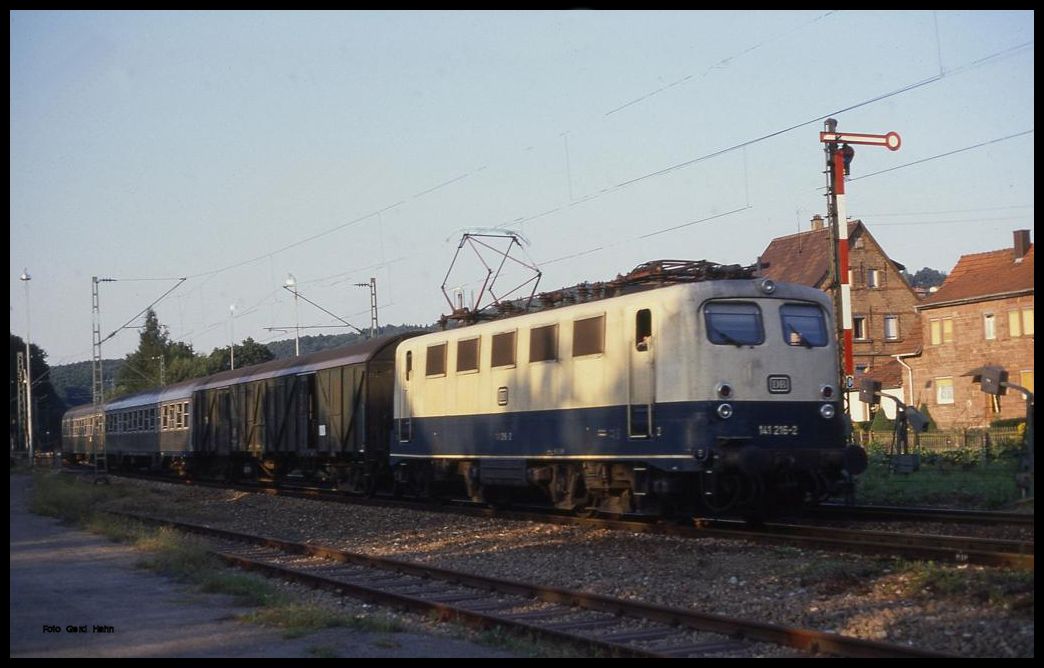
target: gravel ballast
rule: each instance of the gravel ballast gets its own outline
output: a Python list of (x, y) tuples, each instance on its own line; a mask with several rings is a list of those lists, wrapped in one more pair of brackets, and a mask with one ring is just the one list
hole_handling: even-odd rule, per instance
[(294, 541), (320, 544), (369, 555), (394, 558), (465, 571), (771, 623), (796, 626), (970, 657), (1033, 657), (1034, 641), (1033, 575), (969, 565), (925, 564), (799, 548), (756, 545), (741, 541), (709, 538), (693, 539), (572, 526), (487, 519), (418, 510), (330, 503), (206, 488), (189, 488), (135, 480), (116, 483), (145, 486), (153, 492), (144, 508), (140, 499), (112, 508)]

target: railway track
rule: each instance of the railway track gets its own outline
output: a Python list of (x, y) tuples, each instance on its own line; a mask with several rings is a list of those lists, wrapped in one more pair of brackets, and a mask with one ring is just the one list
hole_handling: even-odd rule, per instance
[[(1007, 540), (945, 535), (872, 531), (818, 526), (772, 523), (753, 526), (741, 521), (695, 518), (691, 525), (645, 519), (623, 518), (614, 519), (582, 517), (540, 510), (493, 509), (483, 504), (457, 502), (435, 505), (400, 499), (369, 498), (349, 495), (324, 489), (285, 486), (269, 487), (238, 484), (235, 489), (307, 499), (348, 503), (399, 507), (511, 520), (586, 526), (606, 529), (694, 538), (714, 537), (746, 540), (763, 544), (783, 544), (809, 548), (863, 553), (947, 562), (1032, 570), (1034, 566), (1034, 542), (1025, 540)], [(978, 511), (964, 511), (982, 522), (988, 516)], [(913, 520), (917, 513), (900, 513), (906, 520)], [(213, 483), (192, 483), (225, 488), (229, 485)]]
[(952, 509), (880, 506), (851, 506), (840, 504), (823, 504), (814, 508), (807, 509), (802, 515), (814, 517), (851, 520), (863, 520), (963, 523), (969, 523), (995, 525), (1004, 524), (1030, 526), (1034, 525), (1034, 514), (1028, 513)]
[(663, 607), (587, 593), (460, 572), (391, 559), (368, 556), (316, 545), (291, 542), (125, 513), (114, 514), (148, 523), (164, 525), (207, 536), (215, 553), (230, 564), (374, 602), (404, 608), (484, 628), (499, 627), (514, 633), (575, 645), (613, 656), (673, 658), (758, 656), (760, 642), (793, 649), (793, 656), (822, 655), (874, 658), (945, 657), (950, 655), (806, 629), (782, 626), (676, 608)]

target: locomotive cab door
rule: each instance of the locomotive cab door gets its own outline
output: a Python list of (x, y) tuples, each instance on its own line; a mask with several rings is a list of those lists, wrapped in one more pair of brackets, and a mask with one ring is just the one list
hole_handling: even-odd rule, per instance
[(629, 438), (650, 438), (653, 433), (653, 405), (655, 401), (655, 347), (653, 337), (652, 315), (650, 309), (638, 309), (631, 313), (630, 321), (632, 328), (633, 338), (628, 336), (628, 369), (627, 426)]

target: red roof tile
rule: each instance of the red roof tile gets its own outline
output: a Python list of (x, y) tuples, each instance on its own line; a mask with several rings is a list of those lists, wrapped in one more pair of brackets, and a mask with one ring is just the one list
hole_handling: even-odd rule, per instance
[(1016, 259), (1013, 248), (962, 256), (939, 290), (931, 295), (924, 301), (923, 306), (930, 306), (954, 301), (985, 298), (1034, 289), (1033, 271), (1034, 261), (1033, 244), (1029, 244), (1029, 251), (1020, 259)]
[[(828, 279), (833, 258), (829, 225), (820, 230), (812, 230), (773, 239), (760, 257), (761, 261), (769, 265), (762, 270), (763, 275), (778, 281), (791, 282), (818, 288)], [(850, 244), (857, 228), (862, 225), (860, 221), (850, 221), (848, 225)]]

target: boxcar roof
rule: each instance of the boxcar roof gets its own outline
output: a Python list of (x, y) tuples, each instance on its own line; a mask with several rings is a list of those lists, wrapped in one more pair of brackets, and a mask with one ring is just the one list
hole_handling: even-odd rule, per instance
[(309, 373), (328, 368), (369, 362), (385, 348), (396, 344), (407, 335), (400, 334), (374, 338), (340, 347), (299, 356), (271, 361), (238, 369), (221, 372), (199, 380), (199, 384), (195, 389), (211, 389), (272, 378)]

